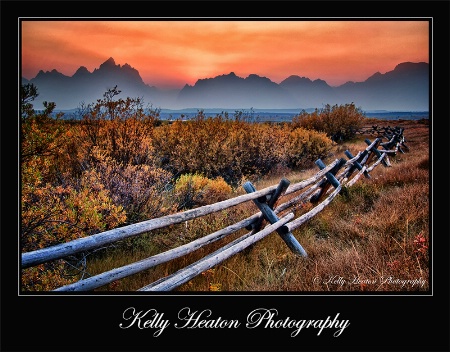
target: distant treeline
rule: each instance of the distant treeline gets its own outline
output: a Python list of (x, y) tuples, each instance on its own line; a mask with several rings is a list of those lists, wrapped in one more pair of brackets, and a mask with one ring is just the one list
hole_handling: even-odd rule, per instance
[[(185, 120), (190, 120), (195, 119), (199, 112), (212, 117), (218, 115), (228, 114), (229, 116), (233, 116), (238, 112), (246, 116), (248, 122), (289, 122), (302, 111), (305, 111), (309, 113), (314, 112), (315, 109), (299, 109), (298, 111), (290, 110), (288, 111), (282, 110), (262, 111), (250, 109), (246, 110), (245, 109), (227, 110), (213, 109), (215, 110), (207, 109), (203, 110), (199, 109), (173, 110), (159, 109), (159, 119), (164, 121)], [(427, 111), (371, 111), (367, 112), (362, 112), (366, 117), (387, 120), (414, 120), (429, 119), (429, 112)], [(79, 113), (79, 109), (65, 110), (54, 110), (53, 115), (54, 118), (59, 113), (64, 113), (64, 119), (82, 119)]]

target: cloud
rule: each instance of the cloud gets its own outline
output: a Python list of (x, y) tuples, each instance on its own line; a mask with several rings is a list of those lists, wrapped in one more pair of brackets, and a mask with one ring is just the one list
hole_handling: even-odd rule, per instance
[(26, 21), (22, 22), (22, 74), (27, 78), (33, 78), (40, 69), (47, 70), (55, 69), (66, 75), (73, 75), (80, 66), (86, 66), (90, 72), (110, 57), (114, 58), (117, 64), (129, 64), (138, 70), (147, 84), (162, 86), (194, 84), (197, 79), (211, 77), (232, 72), (244, 76), (254, 73), (278, 82), (291, 75), (305, 76), (313, 79), (322, 78), (332, 85), (337, 85), (349, 80), (359, 81), (376, 71), (385, 72), (394, 68), (398, 63), (406, 61), (418, 62), (423, 61), (428, 62), (429, 44), (428, 21), (230, 21), (226, 20), (204, 21), (172, 21), (158, 20), (136, 21)]

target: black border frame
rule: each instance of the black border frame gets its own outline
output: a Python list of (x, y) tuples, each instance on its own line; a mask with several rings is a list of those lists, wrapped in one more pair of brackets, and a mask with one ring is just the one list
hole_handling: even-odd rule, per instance
[[(1, 266), (1, 351), (243, 351), (449, 351), (449, 300), (448, 229), (448, 148), (442, 148), (443, 141), (448, 143), (449, 98), (449, 1), (340, 2), (336, 1), (248, 2), (244, 6), (243, 2), (187, 2), (115, 1), (106, 2), (1, 1), (1, 67), (2, 71), (1, 140), (2, 179)], [(362, 17), (433, 18), (433, 104), (430, 117), (434, 126), (430, 158), (440, 160), (432, 175), (431, 184), (439, 189), (440, 205), (433, 204), (433, 254), (439, 259), (433, 269), (433, 295), (417, 296), (392, 295), (368, 296), (317, 296), (238, 294), (224, 296), (171, 294), (166, 296), (139, 295), (57, 296), (51, 294), (43, 296), (17, 296), (18, 281), (15, 256), (17, 243), (15, 234), (18, 204), (18, 193), (8, 191), (17, 183), (17, 170), (12, 166), (17, 164), (18, 150), (13, 150), (10, 145), (19, 146), (11, 131), (16, 128), (18, 79), (13, 68), (19, 61), (17, 43), (17, 21), (19, 17), (110, 17), (119, 16), (134, 17), (142, 6), (149, 14), (164, 17), (235, 17), (239, 11), (241, 17), (290, 17), (298, 13), (303, 17), (335, 17), (352, 19)], [(290, 337), (291, 329), (245, 329), (243, 323), (239, 329), (168, 329), (159, 337), (152, 337), (153, 330), (119, 329), (118, 324), (123, 323), (122, 312), (129, 307), (144, 310), (155, 308), (167, 319), (174, 321), (180, 308), (187, 307), (196, 310), (212, 309), (213, 315), (244, 322), (248, 313), (257, 308), (277, 308), (280, 318), (290, 317), (294, 319), (323, 319), (340, 314), (340, 319), (349, 319), (351, 326), (338, 338), (332, 337), (330, 332), (316, 336), (316, 330), (306, 330), (295, 337)]]

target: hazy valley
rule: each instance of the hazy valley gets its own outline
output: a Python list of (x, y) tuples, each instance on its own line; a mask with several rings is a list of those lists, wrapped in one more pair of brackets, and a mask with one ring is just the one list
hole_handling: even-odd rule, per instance
[(120, 97), (142, 97), (145, 103), (161, 110), (168, 119), (172, 113), (174, 117), (189, 113), (189, 109), (194, 113), (198, 110), (220, 111), (229, 110), (251, 110), (262, 116), (265, 111), (282, 117), (303, 110), (319, 109), (328, 104), (332, 105), (353, 103), (364, 111), (393, 112), (429, 112), (429, 64), (423, 62), (417, 63), (406, 62), (398, 64), (393, 70), (382, 74), (377, 72), (363, 82), (349, 82), (337, 87), (330, 86), (323, 80), (312, 80), (306, 77), (292, 75), (278, 84), (265, 77), (252, 74), (245, 78), (240, 77), (232, 72), (211, 78), (200, 79), (192, 86), (186, 84), (181, 90), (163, 90), (145, 83), (137, 70), (127, 64), (121, 65), (116, 64), (111, 57), (91, 73), (82, 65), (73, 76), (67, 76), (55, 70), (45, 72), (41, 70), (33, 79), (22, 78), (22, 83), (32, 83), (38, 87), (39, 95), (35, 101), (35, 106), (38, 110), (44, 101), (54, 101), (58, 110), (66, 110), (77, 109), (81, 103), (90, 104), (101, 98), (106, 90), (117, 85), (121, 93)]

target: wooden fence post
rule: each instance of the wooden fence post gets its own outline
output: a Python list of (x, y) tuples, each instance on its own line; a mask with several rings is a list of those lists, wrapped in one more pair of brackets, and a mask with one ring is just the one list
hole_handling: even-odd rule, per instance
[[(291, 232), (287, 230), (286, 226), (284, 226), (276, 229), (277, 232), (291, 250), (294, 253), (302, 256), (307, 258), (307, 254), (306, 252)], [(263, 202), (263, 199), (259, 198), (260, 199), (253, 199), (254, 202), (263, 214), (264, 218), (272, 224), (276, 223), (279, 219), (273, 210), (268, 204)], [(243, 186), (243, 187), (247, 193), (252, 193), (257, 191), (251, 182), (247, 181)], [(280, 189), (284, 189), (284, 185), (280, 185)], [(286, 181), (282, 181), (283, 183)]]
[[(350, 177), (353, 172), (355, 169), (355, 168), (361, 171), (363, 167), (360, 163), (364, 158), (367, 154), (368, 152), (366, 149), (359, 157), (357, 160), (353, 162), (353, 164), (350, 168), (347, 173), (347, 177)], [(354, 157), (351, 153), (351, 152), (347, 150), (344, 153), (349, 159), (353, 159)], [(365, 177), (370, 179), (371, 177), (367, 171), (365, 169), (364, 173)]]
[(403, 133), (403, 129), (399, 127), (396, 127), (389, 136), (391, 137), (389, 141), (384, 143), (379, 144), (385, 149), (388, 150), (396, 146), (396, 150), (398, 150), (403, 154), (405, 153), (404, 152), (401, 147), (403, 143), (404, 138), (402, 134)]
[[(346, 163), (345, 159), (341, 158), (338, 162), (330, 171), (325, 174), (326, 179), (319, 184), (320, 190), (317, 194), (313, 195), (310, 200), (312, 203), (316, 203), (320, 201), (331, 185), (335, 188), (339, 187), (340, 183), (335, 176), (341, 167)], [(326, 166), (321, 159), (317, 159), (315, 163), (319, 168), (321, 170), (325, 168)]]
[[(266, 195), (266, 200), (268, 196), (267, 205), (272, 209), (276, 202), (279, 198), (286, 190), (290, 184), (290, 181), (285, 178), (282, 178), (276, 189), (272, 195)], [(248, 230), (252, 230), (252, 229), (256, 232), (260, 230), (264, 219), (264, 215), (261, 215), (255, 222), (245, 228)], [(261, 203), (264, 203), (264, 198), (261, 198)]]
[[(382, 154), (381, 153), (377, 148), (377, 145), (375, 145), (372, 149), (371, 147), (371, 152), (372, 152), (379, 158), (380, 158)], [(386, 167), (390, 167), (391, 165), (388, 159), (387, 155), (383, 158), (382, 162)], [(372, 143), (369, 139), (365, 139), (365, 143), (370, 146)]]

